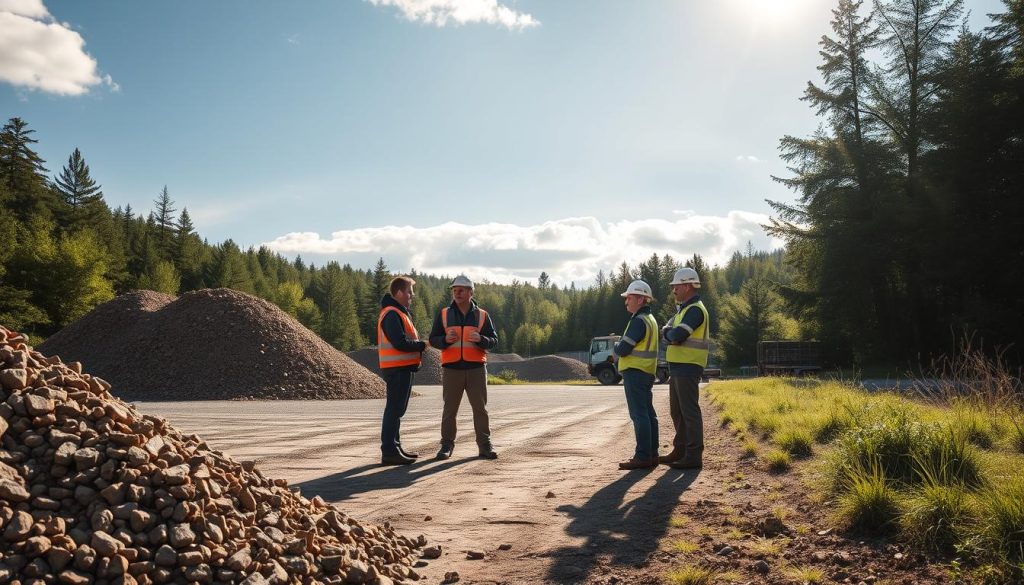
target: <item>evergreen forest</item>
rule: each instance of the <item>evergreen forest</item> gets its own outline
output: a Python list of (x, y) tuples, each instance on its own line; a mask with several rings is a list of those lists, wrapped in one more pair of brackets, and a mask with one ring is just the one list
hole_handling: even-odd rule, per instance
[[(1004, 0), (1005, 9), (981, 32), (967, 28), (961, 0), (895, 0), (873, 3), (839, 0), (819, 47), (818, 82), (808, 82), (803, 98), (821, 122), (812, 136), (782, 136), (779, 147), (790, 173), (773, 178), (794, 190), (794, 201), (769, 201), (774, 213), (767, 230), (787, 243), (782, 250), (735, 252), (724, 266), (708, 266), (700, 254), (679, 258), (669, 249), (636, 265), (608, 266), (587, 287), (557, 287), (544, 272), (535, 281), (477, 285), (476, 301), (491, 312), (500, 337), (499, 351), (533, 355), (586, 349), (591, 336), (622, 332), (627, 317), (619, 294), (634, 277), (646, 280), (656, 292), (655, 313), (663, 324), (675, 311), (668, 283), (674, 271), (685, 264), (700, 272), (718, 361), (734, 366), (754, 363), (758, 339), (818, 339), (830, 364), (847, 366), (902, 362), (953, 352), (966, 337), (991, 350), (1019, 356), (1013, 345), (1024, 325), (1024, 199), (1020, 190), (1024, 173), (1024, 0)], [(346, 351), (374, 344), (379, 301), (395, 271), (382, 260), (370, 268), (332, 262), (318, 265), (284, 257), (264, 247), (243, 249), (231, 239), (212, 244), (198, 234), (186, 208), (177, 204), (168, 186), (154, 185), (152, 209), (110, 208), (102, 190), (103, 169), (91, 170), (85, 154), (76, 149), (53, 172), (37, 152), (38, 139), (28, 121), (12, 116), (0, 131), (0, 324), (31, 334), (37, 343), (114, 296), (138, 288), (175, 295), (207, 287), (228, 287), (270, 300), (338, 349)], [(412, 316), (422, 336), (429, 331), (434, 313), (448, 302), (449, 275), (412, 273), (418, 283)]]

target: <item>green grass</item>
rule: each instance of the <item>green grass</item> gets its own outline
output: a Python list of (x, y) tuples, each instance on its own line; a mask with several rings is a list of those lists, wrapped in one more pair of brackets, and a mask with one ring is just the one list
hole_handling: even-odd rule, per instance
[[(866, 534), (888, 533), (920, 550), (950, 552), (977, 567), (1014, 578), (1024, 577), (1024, 479), (1019, 479), (1024, 463), (1024, 410), (1019, 403), (976, 395), (944, 395), (927, 399), (886, 392), (869, 392), (835, 381), (759, 378), (716, 382), (707, 392), (733, 430), (748, 429), (770, 444), (763, 461), (776, 474), (790, 469), (793, 457), (806, 457), (800, 468), (805, 481), (813, 486), (815, 500), (836, 502), (833, 522), (840, 527)], [(757, 441), (740, 436), (745, 457), (759, 452)]]
[(791, 468), (791, 459), (789, 453), (778, 449), (775, 449), (767, 454), (764, 458), (770, 472), (775, 473), (783, 473), (787, 471)]
[(714, 570), (709, 568), (696, 566), (690, 566), (678, 569), (669, 572), (666, 576), (666, 582), (672, 585), (710, 585), (715, 579), (716, 574)]

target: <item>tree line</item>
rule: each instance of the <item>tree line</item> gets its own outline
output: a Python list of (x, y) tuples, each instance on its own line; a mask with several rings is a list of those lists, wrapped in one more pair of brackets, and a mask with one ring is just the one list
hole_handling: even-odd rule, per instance
[[(173, 295), (208, 287), (229, 287), (273, 302), (339, 350), (347, 351), (375, 343), (379, 301), (394, 274), (382, 259), (372, 268), (361, 269), (331, 261), (319, 266), (288, 259), (264, 247), (241, 249), (232, 239), (214, 245), (198, 236), (186, 207), (179, 210), (166, 185), (157, 192), (150, 211), (139, 214), (129, 206), (110, 209), (82, 153), (75, 148), (61, 170), (52, 176), (34, 147), (37, 141), (25, 120), (12, 117), (0, 132), (0, 233), (5, 234), (5, 246), (0, 247), (0, 323), (45, 338), (118, 294), (140, 288)], [(736, 252), (724, 267), (708, 267), (699, 254), (685, 260), (656, 254), (634, 267), (624, 263), (599, 273), (593, 285), (583, 288), (554, 286), (545, 272), (534, 282), (480, 283), (475, 299), (493, 315), (500, 339), (499, 351), (533, 355), (587, 349), (591, 336), (620, 333), (626, 318), (620, 294), (633, 278), (644, 278), (654, 289), (658, 319), (665, 323), (675, 310), (669, 285), (673, 272), (685, 264), (697, 269), (704, 280), (702, 294), (712, 313), (712, 335), (721, 335), (719, 356), (737, 364), (753, 361), (753, 346), (758, 338), (796, 335), (798, 330), (772, 286), (795, 279), (782, 251), (760, 252), (748, 247), (745, 253)], [(417, 295), (412, 307), (414, 324), (426, 336), (437, 310), (450, 302), (448, 287), (451, 275), (421, 274), (413, 270)]]
[(820, 338), (834, 361), (868, 363), (915, 359), (919, 356), (954, 353), (965, 335), (988, 348), (1008, 348), (1019, 359), (1019, 348), (1012, 348), (1024, 325), (1024, 198), (1021, 191), (1024, 177), (1024, 0), (1003, 0), (1005, 11), (991, 16), (992, 25), (977, 33), (967, 26), (961, 0), (877, 0), (872, 4), (854, 0), (840, 0), (833, 12), (831, 31), (820, 40), (822, 84), (808, 83), (803, 99), (818, 113), (821, 128), (809, 137), (785, 136), (779, 147), (791, 174), (777, 179), (797, 192), (797, 203), (771, 202), (776, 213), (769, 231), (787, 241), (787, 259), (795, 270), (796, 279), (777, 288), (803, 329), (802, 336)]

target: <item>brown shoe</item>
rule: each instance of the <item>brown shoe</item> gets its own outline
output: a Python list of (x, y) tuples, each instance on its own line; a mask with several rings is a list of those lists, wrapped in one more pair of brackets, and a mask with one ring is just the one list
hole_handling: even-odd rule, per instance
[(685, 457), (669, 464), (671, 468), (687, 470), (688, 469), (698, 469), (702, 468), (702, 461), (699, 459), (690, 459)]
[(618, 463), (619, 469), (626, 470), (646, 469), (652, 467), (657, 464), (655, 458), (653, 466), (652, 464), (652, 460), (646, 459), (630, 459)]
[(674, 450), (668, 454), (657, 457), (659, 463), (668, 465), (682, 458), (683, 455)]

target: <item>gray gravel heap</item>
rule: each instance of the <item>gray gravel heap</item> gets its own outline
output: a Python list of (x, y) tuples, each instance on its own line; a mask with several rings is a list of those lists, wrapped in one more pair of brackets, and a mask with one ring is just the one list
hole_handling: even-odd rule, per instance
[[(414, 376), (414, 385), (441, 385), (441, 377), (440, 351), (429, 346), (423, 353), (421, 366)], [(376, 348), (367, 348), (349, 352), (345, 355), (375, 374), (380, 375), (378, 352)]]
[(42, 343), (38, 349), (46, 355), (59, 355), (66, 360), (87, 363), (93, 373), (111, 382), (119, 398), (141, 401), (227, 399), (333, 399), (378, 398), (385, 396), (385, 384), (272, 303), (251, 295), (228, 289), (206, 289), (183, 294), (177, 298), (150, 291), (133, 291), (101, 305)]
[(244, 583), (248, 585), (296, 583), (389, 583), (420, 578), (411, 567), (426, 539), (398, 536), (386, 522), (383, 527), (362, 525), (318, 497), (309, 500), (290, 490), (285, 480), (265, 478), (251, 463), (240, 463), (209, 447), (196, 435), (184, 436), (161, 418), (142, 414), (110, 393), (110, 383), (82, 371), (80, 362), (66, 363), (33, 350), (21, 335), (0, 326), (0, 573), (0, 583), (132, 584), (169, 583)]
[(530, 382), (558, 382), (574, 380), (584, 380), (592, 378), (587, 371), (587, 366), (578, 360), (551, 355), (529, 358), (519, 361), (502, 362), (488, 365), (489, 374), (499, 375), (502, 370), (510, 370), (514, 372), (519, 380)]

